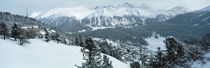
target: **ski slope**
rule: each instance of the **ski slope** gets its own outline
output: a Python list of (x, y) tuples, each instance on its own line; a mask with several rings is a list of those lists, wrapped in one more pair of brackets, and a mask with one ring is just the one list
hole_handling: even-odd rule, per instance
[[(81, 47), (75, 46), (70, 46), (59, 43), (61, 44), (51, 41), (48, 43), (40, 39), (30, 39), (30, 44), (26, 44), (23, 46), (18, 45), (18, 43), (19, 42), (6, 39), (7, 40), (0, 39), (0, 68), (76, 68), (75, 65), (76, 65), (80, 66), (82, 62), (84, 62), (82, 54), (80, 48), (81, 50)], [(114, 58), (110, 56), (108, 56), (112, 62), (114, 68), (128, 68), (128, 65), (125, 64)]]

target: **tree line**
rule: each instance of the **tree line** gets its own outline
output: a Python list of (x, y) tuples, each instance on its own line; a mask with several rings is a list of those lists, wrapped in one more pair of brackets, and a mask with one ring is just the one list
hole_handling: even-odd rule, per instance
[(11, 32), (8, 31), (10, 31), (8, 27), (5, 23), (1, 22), (0, 25), (0, 35), (3, 35), (4, 40), (9, 37), (15, 38), (14, 39), (16, 42), (18, 38), (21, 46), (22, 45), (26, 42), (25, 37), (23, 30), (24, 29), (19, 28), (17, 24), (15, 22), (12, 27)]
[[(202, 63), (205, 58), (206, 57), (203, 57), (205, 53), (209, 52), (210, 45), (210, 34), (205, 34), (207, 35), (203, 36), (201, 40), (192, 39), (190, 40), (186, 40), (183, 42), (181, 42), (177, 40), (173, 37), (167, 37), (164, 42), (165, 44), (166, 50), (161, 50), (160, 47), (157, 48), (158, 52), (157, 50), (154, 54), (150, 55), (141, 54), (141, 56), (147, 56), (145, 57), (140, 57), (140, 59), (139, 61), (135, 61), (130, 63), (131, 68), (140, 68), (144, 67), (155, 68), (173, 68), (180, 67), (187, 68), (191, 68), (191, 65), (187, 62), (201, 61)], [(143, 61), (143, 60), (147, 60), (148, 61)]]

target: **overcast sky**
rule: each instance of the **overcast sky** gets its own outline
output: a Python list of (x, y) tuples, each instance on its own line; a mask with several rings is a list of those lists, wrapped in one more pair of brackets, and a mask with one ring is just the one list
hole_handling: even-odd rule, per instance
[(171, 8), (177, 6), (183, 6), (188, 8), (192, 10), (196, 10), (207, 6), (210, 5), (210, 0), (0, 0), (0, 11), (4, 11), (13, 13), (18, 14), (25, 14), (26, 7), (28, 9), (29, 13), (36, 12), (41, 12), (46, 11), (51, 9), (60, 8), (70, 7), (81, 6), (94, 7), (98, 5), (114, 5), (121, 4), (125, 2), (128, 2), (135, 5), (147, 4), (148, 5), (151, 7), (156, 8)]

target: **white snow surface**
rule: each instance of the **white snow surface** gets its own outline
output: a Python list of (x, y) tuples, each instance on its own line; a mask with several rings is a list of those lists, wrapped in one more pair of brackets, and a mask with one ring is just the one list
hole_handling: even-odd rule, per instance
[[(123, 3), (125, 4), (115, 5), (111, 5), (97, 6), (94, 8), (87, 7), (83, 6), (74, 7), (62, 8), (53, 9), (46, 12), (44, 12), (41, 14), (39, 14), (38, 18), (46, 18), (51, 16), (55, 16), (57, 17), (62, 16), (75, 17), (80, 20), (87, 17), (89, 18), (103, 16), (110, 17), (119, 16), (132, 15), (146, 17), (153, 18), (158, 15), (161, 14), (166, 15), (170, 15), (168, 16), (172, 15), (173, 16), (179, 14), (185, 13), (189, 11), (189, 10), (185, 9), (187, 8), (181, 7), (176, 7), (169, 9), (156, 9), (149, 7), (140, 6), (134, 5), (127, 3)], [(33, 13), (32, 16), (36, 16), (38, 15), (37, 13)]]
[(84, 29), (79, 31), (77, 32), (85, 32), (87, 30)]
[(91, 27), (92, 29), (92, 31), (103, 29), (111, 28), (115, 28), (113, 27), (106, 27), (100, 26), (102, 27)]
[[(209, 68), (210, 66), (210, 61), (208, 60), (206, 60), (206, 64), (204, 64), (198, 61), (193, 63), (192, 66), (192, 68)], [(209, 58), (210, 58), (210, 53), (208, 53), (204, 55), (204, 57)]]
[[(26, 44), (23, 46), (18, 45), (18, 42), (17, 42), (10, 40), (7, 39), (7, 40), (0, 39), (0, 60), (0, 68), (76, 68), (75, 65), (79, 65), (80, 66), (82, 62), (84, 62), (82, 54), (80, 48), (81, 50), (81, 47), (75, 46), (68, 46), (60, 43), (60, 44), (51, 41), (48, 43), (40, 39), (32, 39), (28, 40), (32, 43), (29, 44)], [(128, 68), (128, 65), (125, 64), (114, 58), (110, 56), (108, 56), (112, 62), (114, 68)]]
[(74, 16), (78, 19), (82, 19), (87, 16), (94, 12), (94, 11), (86, 7), (80, 6), (79, 7), (75, 7), (63, 8), (59, 8), (48, 11), (40, 15), (43, 19), (44, 18), (54, 15), (66, 16), (70, 17)]
[(35, 18), (41, 14), (43, 12), (33, 12), (29, 17)]
[[(157, 48), (160, 47), (162, 51), (163, 50), (166, 50), (164, 42), (163, 42), (166, 38), (165, 37), (161, 37), (161, 36), (155, 33), (154, 32), (152, 36), (145, 39), (147, 41), (149, 45), (148, 44), (147, 48), (152, 51), (157, 51)], [(155, 38), (155, 36), (156, 34), (158, 38)]]

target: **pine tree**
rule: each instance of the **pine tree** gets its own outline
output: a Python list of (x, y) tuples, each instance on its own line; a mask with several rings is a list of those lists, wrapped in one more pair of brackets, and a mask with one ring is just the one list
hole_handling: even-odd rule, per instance
[(20, 41), (20, 45), (22, 45), (26, 42), (27, 42), (25, 38), (25, 34), (23, 29), (20, 29), (20, 36), (19, 34), (18, 38)]
[(54, 37), (58, 44), (61, 40), (60, 35), (57, 33), (55, 33)]
[(12, 33), (12, 37), (15, 38), (15, 42), (17, 39), (19, 34), (18, 29), (19, 29), (16, 23), (15, 22), (12, 28), (12, 32), (10, 33)]
[(48, 30), (44, 28), (45, 34), (44, 33), (44, 37), (47, 43), (48, 42), (52, 39), (50, 39), (50, 35), (48, 31), (46, 31)]
[(79, 41), (79, 40), (76, 36), (75, 41), (76, 42), (74, 42), (76, 46), (80, 46)]
[(160, 47), (156, 48), (158, 49), (156, 57), (157, 59), (157, 64), (156, 62), (157, 66), (157, 67), (161, 68), (164, 67), (165, 61), (163, 54), (161, 51)]
[(86, 45), (86, 46), (80, 50), (83, 52), (83, 59), (87, 62), (83, 63), (82, 62), (82, 66), (78, 68), (101, 68), (102, 60), (101, 61), (101, 56), (99, 51), (94, 43), (94, 41), (90, 38), (89, 38), (85, 41)]
[(82, 47), (84, 47), (83, 38), (82, 36), (79, 36), (79, 45)]
[[(176, 53), (175, 53), (177, 49), (178, 44), (176, 40), (172, 37), (168, 37), (164, 42), (166, 44), (167, 52), (167, 59), (169, 64), (175, 64), (172, 62), (175, 61), (176, 57)], [(172, 65), (172, 66), (173, 66), (174, 65)]]
[(184, 53), (184, 49), (182, 45), (179, 45), (178, 48), (177, 53), (177, 57), (182, 58), (180, 57), (184, 56), (185, 52)]
[(167, 52), (167, 56), (166, 56), (168, 64), (166, 65), (169, 67), (174, 67), (175, 65), (184, 66), (182, 67), (186, 67), (189, 66), (184, 63), (186, 62), (185, 58), (190, 58), (188, 57), (184, 57), (185, 51), (184, 53), (184, 48), (182, 44), (172, 37), (168, 37), (164, 42), (166, 44)]
[(82, 36), (79, 36), (75, 38), (75, 43), (74, 41), (75, 45), (79, 46), (84, 47), (83, 39)]
[(1, 31), (0, 29), (1, 33), (0, 34), (3, 35), (5, 41), (6, 36), (8, 36), (9, 35), (7, 25), (5, 23), (1, 23)]
[(160, 47), (156, 48), (158, 49), (157, 53), (150, 61), (150, 65), (154, 68), (164, 68), (164, 65), (166, 65), (165, 62), (164, 56), (165, 57), (161, 51)]
[(106, 55), (103, 55), (103, 59), (102, 68), (113, 68), (112, 63)]
[(130, 68), (141, 68), (139, 62), (133, 62), (130, 64)]

